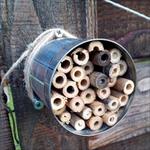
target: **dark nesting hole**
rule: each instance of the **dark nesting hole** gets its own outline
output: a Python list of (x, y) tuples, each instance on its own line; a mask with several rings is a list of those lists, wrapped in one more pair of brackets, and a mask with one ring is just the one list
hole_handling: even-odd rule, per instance
[(114, 117), (110, 117), (110, 122), (113, 122), (115, 118)]
[(78, 106), (81, 104), (78, 102), (76, 102), (75, 105)]
[(59, 84), (63, 83), (64, 80), (62, 76), (58, 76), (56, 79), (56, 82)]
[(99, 80), (99, 84), (105, 84), (106, 80), (103, 78)]
[(126, 96), (122, 96), (121, 98), (121, 102), (125, 102), (126, 100)]
[(57, 98), (54, 100), (54, 104), (57, 105), (57, 106), (61, 104), (61, 99), (59, 98)]
[(101, 110), (102, 112), (102, 108), (98, 108), (99, 113)]
[(81, 82), (82, 87), (83, 86), (86, 86), (87, 84), (87, 80), (83, 79)]
[(104, 62), (108, 61), (109, 58), (108, 54), (104, 54), (101, 56), (101, 60)]
[(93, 51), (99, 51), (99, 47), (95, 46), (93, 49)]
[(95, 126), (99, 125), (99, 121), (95, 121), (94, 126)]
[(85, 66), (85, 70), (87, 71), (91, 68), (89, 66)]
[(77, 55), (79, 60), (83, 61), (86, 57), (84, 53), (80, 52), (76, 53), (76, 55)]
[(70, 61), (69, 60), (65, 60), (61, 63), (61, 67), (65, 69), (67, 69), (70, 65)]
[(81, 72), (80, 71), (76, 71), (74, 75), (76, 76), (74, 77), (80, 77), (81, 76)]
[(114, 102), (113, 101), (112, 106), (116, 106), (116, 104), (118, 103)]
[(74, 92), (74, 88), (72, 86), (68, 86), (67, 91), (69, 93), (73, 93)]
[(126, 89), (129, 90), (132, 88), (131, 84), (127, 84)]
[(104, 89), (101, 91), (103, 95), (104, 95), (108, 92)]
[(86, 95), (87, 100), (88, 99), (91, 98), (91, 94), (89, 93), (87, 94)]

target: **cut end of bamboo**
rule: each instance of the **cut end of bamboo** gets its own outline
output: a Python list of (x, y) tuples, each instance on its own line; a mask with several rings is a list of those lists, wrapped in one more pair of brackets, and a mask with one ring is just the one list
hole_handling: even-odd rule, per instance
[(67, 106), (74, 112), (81, 112), (82, 111), (84, 107), (84, 103), (80, 97), (78, 96), (74, 97), (73, 99), (69, 100), (68, 101)]
[(121, 55), (120, 51), (119, 50), (114, 48), (115, 49), (110, 50), (111, 61), (110, 59), (111, 63), (118, 63), (120, 61)]
[(128, 95), (126, 95), (120, 92), (113, 90), (112, 89), (111, 93), (113, 96), (114, 98), (115, 96), (118, 100), (120, 104), (120, 107), (125, 106), (127, 103), (129, 98)]
[(64, 123), (69, 124), (71, 119), (71, 114), (67, 111), (64, 112), (59, 116), (60, 120)]
[(116, 113), (112, 112), (107, 112), (103, 115), (102, 119), (103, 118), (104, 123), (105, 123), (109, 126), (113, 126), (115, 123), (116, 125), (116, 123), (118, 119), (118, 115)]
[(71, 57), (67, 56), (66, 56), (63, 60), (58, 66), (58, 71), (66, 73), (70, 72), (73, 67), (73, 62)]
[(96, 99), (96, 95), (93, 89), (89, 88), (81, 92), (80, 96), (84, 103), (85, 104), (90, 104)]
[(53, 91), (52, 94), (51, 98), (50, 102), (51, 100), (52, 109), (54, 110), (58, 110), (64, 107), (66, 103), (67, 98), (62, 95), (58, 93)]
[(88, 47), (88, 51), (90, 52), (95, 51), (104, 51), (104, 47), (102, 43), (98, 41), (93, 41), (95, 42), (91, 42)]
[(78, 131), (79, 131), (83, 130), (86, 126), (85, 125), (85, 121), (76, 115), (74, 114), (73, 113), (71, 117), (70, 124)]
[(89, 61), (84, 65), (82, 66), (85, 71), (86, 75), (87, 75), (91, 74), (94, 70), (94, 67), (91, 61)]
[(77, 96), (79, 91), (77, 87), (76, 82), (72, 81), (69, 80), (65, 86), (62, 91), (65, 96), (69, 98), (73, 98), (73, 97)]
[(110, 78), (114, 78), (118, 77), (120, 72), (120, 68), (119, 64), (112, 64), (109, 71), (109, 76)]
[(101, 89), (106, 87), (108, 83), (108, 77), (104, 74), (100, 72), (93, 72), (90, 76), (90, 81), (91, 85), (97, 88)]
[(54, 87), (57, 89), (61, 89), (62, 88), (66, 85), (67, 81), (67, 79), (66, 75), (62, 72), (56, 72), (56, 73), (53, 78), (53, 82), (52, 82)]
[(109, 96), (109, 98), (105, 99), (104, 102), (107, 109), (111, 111), (117, 110), (120, 106), (120, 104), (117, 98), (112, 96)]
[(122, 92), (127, 95), (130, 95), (134, 90), (134, 88), (135, 86), (133, 81), (125, 78), (118, 78), (118, 79), (114, 87), (114, 89), (115, 89)]
[(98, 130), (102, 127), (103, 121), (101, 117), (97, 116), (92, 116), (86, 123), (88, 127), (92, 130)]
[(72, 79), (73, 80), (77, 82), (78, 82), (82, 79), (84, 78), (85, 74), (85, 70), (82, 68), (77, 66), (75, 67), (71, 70), (70, 75)]
[(105, 105), (102, 103), (98, 101), (94, 101), (93, 103), (88, 106), (92, 109), (94, 115), (97, 116), (101, 116), (105, 114), (106, 108), (105, 110)]
[(97, 89), (96, 92), (98, 97), (103, 100), (104, 99), (108, 98), (109, 97), (111, 92), (109, 87), (108, 87), (101, 89)]
[(80, 111), (79, 116), (85, 120), (88, 120), (92, 115), (92, 109), (86, 106), (85, 106), (81, 112)]
[(108, 87), (112, 87), (116, 84), (117, 78), (109, 78)]
[(82, 90), (86, 90), (90, 85), (90, 80), (88, 76), (85, 76), (84, 78), (80, 80), (77, 84), (79, 89)]
[(127, 65), (125, 61), (124, 60), (120, 60), (118, 64), (119, 64), (120, 68), (119, 76), (123, 76), (127, 71)]
[(97, 53), (94, 54), (92, 61), (92, 63), (99, 66), (103, 66), (103, 67), (108, 65), (110, 62), (110, 55), (109, 51), (105, 50), (104, 51)]
[(89, 60), (89, 52), (86, 50), (82, 48), (77, 48), (72, 54), (73, 60), (76, 64), (81, 65), (85, 65)]

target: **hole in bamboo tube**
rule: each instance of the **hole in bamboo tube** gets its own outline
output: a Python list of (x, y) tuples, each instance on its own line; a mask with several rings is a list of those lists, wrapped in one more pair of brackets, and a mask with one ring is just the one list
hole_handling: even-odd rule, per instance
[(106, 93), (107, 93), (105, 89), (101, 91), (104, 96)]
[(93, 49), (95, 51), (99, 51), (99, 49), (96, 45)]
[(98, 108), (99, 113), (101, 110), (102, 112), (102, 108)]
[(56, 98), (54, 101), (54, 104), (58, 106), (61, 104), (61, 99), (60, 98)]
[(78, 57), (78, 59), (82, 61), (86, 58), (84, 53), (80, 52), (76, 53)]
[(64, 80), (62, 76), (58, 76), (56, 79), (56, 82), (60, 84), (63, 83)]
[(78, 106), (81, 104), (78, 102), (76, 102), (75, 105)]
[(73, 93), (74, 92), (74, 88), (72, 86), (68, 86), (67, 91), (69, 93)]
[(115, 74), (117, 72), (117, 68), (114, 68), (113, 70), (113, 74)]
[(122, 71), (124, 69), (124, 65), (120, 64), (120, 70)]
[(99, 80), (100, 85), (101, 84), (104, 84), (105, 83), (105, 79), (103, 79)]
[(81, 82), (82, 87), (83, 86), (87, 85), (87, 80), (83, 79)]
[(126, 96), (122, 96), (121, 98), (121, 102), (125, 102), (126, 100)]
[(129, 90), (132, 88), (131, 84), (127, 84), (126, 89)]
[(114, 117), (110, 117), (109, 121), (110, 119), (110, 122), (112, 122), (114, 121)]
[(86, 93), (86, 98), (90, 99), (91, 98), (91, 94), (89, 92), (87, 95)]
[(97, 120), (94, 124), (94, 126), (97, 126), (99, 123)]
[(113, 59), (116, 59), (118, 57), (118, 53), (117, 52), (113, 52), (112, 57), (113, 55)]
[(105, 62), (106, 61), (107, 61), (109, 57), (108, 56), (107, 54), (103, 54), (101, 57), (101, 60)]
[(91, 68), (89, 66), (85, 66), (85, 70), (87, 71)]
[(113, 101), (112, 106), (116, 106), (116, 104), (118, 103), (114, 102)]
[(69, 60), (65, 60), (61, 63), (61, 67), (65, 69), (67, 69), (70, 65), (70, 61)]
[(80, 77), (81, 76), (81, 72), (80, 71), (76, 71), (74, 75), (77, 77)]
[(82, 124), (80, 123), (78, 123), (78, 126), (82, 126)]

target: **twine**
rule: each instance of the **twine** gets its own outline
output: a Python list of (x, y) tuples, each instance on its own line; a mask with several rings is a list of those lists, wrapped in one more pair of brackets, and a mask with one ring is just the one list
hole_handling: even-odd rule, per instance
[(66, 37), (67, 38), (78, 38), (68, 32), (62, 29), (58, 28), (53, 28), (55, 29), (50, 29), (45, 31), (38, 36), (33, 42), (34, 43), (29, 44), (29, 46), (27, 48), (18, 59), (10, 68), (5, 74), (2, 79), (1, 83), (1, 87), (3, 87), (3, 84), (6, 79), (9, 78), (10, 74), (15, 70), (22, 61), (26, 58), (24, 71), (24, 75), (26, 88), (29, 98), (33, 101), (34, 101), (33, 91), (32, 90), (29, 79), (30, 75), (30, 69), (33, 59), (35, 56), (39, 51), (41, 47), (50, 41), (54, 39)]

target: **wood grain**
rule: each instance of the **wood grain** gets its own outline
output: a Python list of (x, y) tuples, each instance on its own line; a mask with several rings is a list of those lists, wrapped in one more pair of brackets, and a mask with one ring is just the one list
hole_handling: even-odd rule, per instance
[[(133, 101), (131, 107), (130, 107), (128, 112), (124, 119), (120, 121), (121, 122), (107, 132), (103, 133), (96, 137), (90, 138), (89, 141), (89, 149), (93, 149), (112, 143), (128, 139), (145, 133), (150, 132), (150, 103), (149, 99), (150, 89), (148, 89), (143, 92), (140, 91), (140, 87), (138, 86), (137, 85), (136, 93)], [(137, 75), (137, 84), (142, 80), (146, 78), (150, 77), (150, 63), (146, 64), (141, 63), (137, 63), (136, 65)]]

